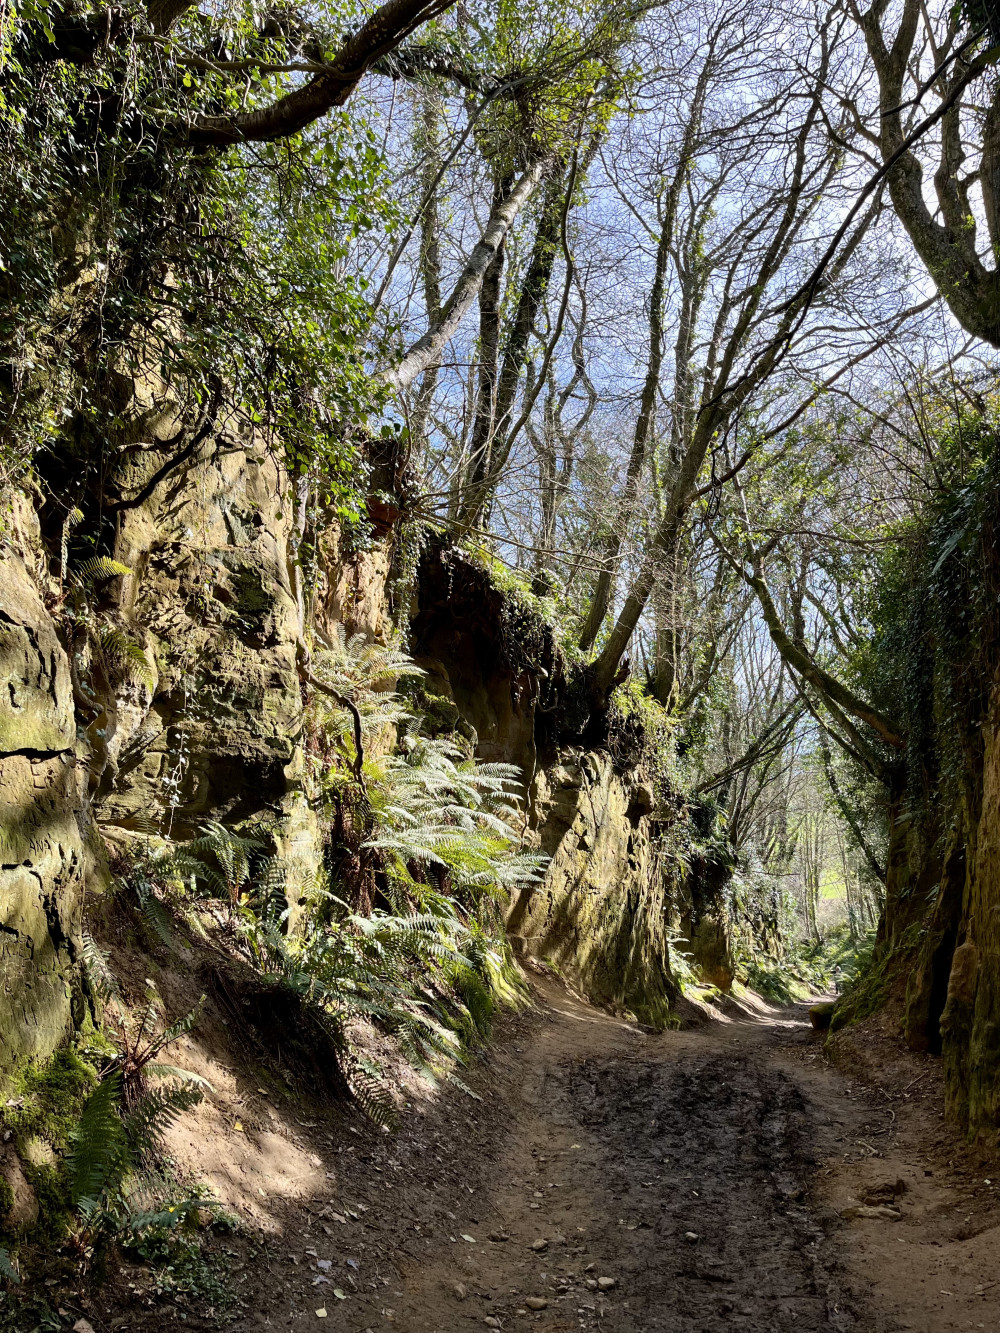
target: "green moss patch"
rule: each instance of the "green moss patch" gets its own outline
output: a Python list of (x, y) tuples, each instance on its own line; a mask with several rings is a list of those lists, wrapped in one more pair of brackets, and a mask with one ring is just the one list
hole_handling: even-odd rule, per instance
[(7, 1099), (0, 1118), (21, 1161), (25, 1177), (34, 1190), (39, 1206), (39, 1219), (31, 1238), (41, 1241), (62, 1239), (68, 1227), (71, 1209), (63, 1161), (85, 1100), (98, 1081), (97, 1071), (72, 1048), (64, 1048), (45, 1060), (31, 1060), (9, 1086)]

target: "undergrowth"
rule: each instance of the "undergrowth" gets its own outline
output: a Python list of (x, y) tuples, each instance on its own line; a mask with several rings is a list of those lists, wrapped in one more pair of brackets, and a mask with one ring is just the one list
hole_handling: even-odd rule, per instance
[(235, 829), (207, 821), (197, 838), (180, 845), (148, 843), (124, 878), (151, 933), (166, 939), (162, 917), (165, 902), (203, 933), (207, 911), (234, 959), (243, 964), (261, 996), (259, 1008), (304, 1015), (337, 1064), (344, 1086), (369, 1115), (384, 1125), (392, 1119), (390, 1081), (353, 1039), (357, 1023), (374, 1023), (425, 1078), (455, 1078), (455, 1068), (488, 1032), (497, 1005), (516, 1005), (524, 995), (504, 931), (503, 908), (510, 893), (538, 877), (543, 862), (520, 851), (520, 770), (508, 765), (479, 763), (447, 737), (430, 737), (392, 684), (422, 674), (405, 653), (339, 631), (329, 642), (317, 644), (308, 663), (312, 693), (307, 714), (309, 796), (327, 831), (325, 863), (306, 871), (287, 856), (279, 828), (262, 822)]
[[(520, 772), (511, 766), (479, 764), (447, 737), (430, 737), (391, 685), (419, 671), (401, 652), (342, 635), (314, 652), (309, 669), (316, 687), (309, 709), (309, 798), (328, 831), (323, 866), (306, 871), (289, 857), (278, 826), (264, 821), (234, 828), (210, 821), (187, 844), (140, 836), (114, 848), (115, 893), (98, 914), (118, 911), (134, 943), (151, 950), (173, 949), (181, 920), (257, 992), (259, 1013), (297, 1026), (331, 1055), (343, 1088), (372, 1120), (387, 1127), (394, 1115), (392, 1078), (357, 1038), (365, 1025), (374, 1026), (425, 1078), (459, 1080), (457, 1070), (488, 1033), (498, 1005), (517, 1005), (524, 992), (505, 937), (503, 909), (509, 894), (539, 876), (542, 862), (521, 849)], [(161, 1291), (201, 1293), (218, 1311), (225, 1302), (195, 1229), (211, 1202), (173, 1179), (163, 1154), (165, 1130), (202, 1100), (204, 1081), (163, 1061), (169, 1047), (195, 1024), (199, 1008), (170, 1021), (151, 981), (141, 1001), (125, 997), (108, 955), (88, 936), (83, 944), (89, 992), (99, 1021), (80, 1046), (25, 1070), (4, 1119), (39, 1200), (43, 1220), (24, 1252), (31, 1270), (69, 1240), (77, 1271), (100, 1283), (123, 1254), (155, 1266)], [(15, 1282), (22, 1256), (0, 1253), (0, 1274)], [(34, 1303), (31, 1328), (47, 1328), (47, 1305)]]
[[(855, 936), (846, 924), (831, 928), (820, 942), (804, 941), (786, 947), (781, 955), (747, 954), (741, 960), (738, 973), (747, 986), (768, 1001), (783, 1006), (803, 1003), (816, 994), (834, 993), (845, 997), (837, 1013), (857, 1003), (852, 997), (863, 994), (869, 997), (865, 1013), (872, 1012), (881, 1000), (873, 991), (873, 956), (875, 931)], [(852, 1017), (864, 1016), (852, 1012)]]

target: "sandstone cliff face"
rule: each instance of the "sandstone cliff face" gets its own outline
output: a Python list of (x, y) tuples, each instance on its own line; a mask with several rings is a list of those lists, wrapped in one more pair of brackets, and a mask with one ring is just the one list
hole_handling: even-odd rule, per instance
[[(298, 662), (306, 616), (327, 638), (340, 626), (375, 637), (386, 632), (386, 587), (394, 535), (392, 517), (379, 516), (374, 543), (360, 554), (347, 554), (333, 525), (324, 535), (308, 605), (295, 562), (296, 543), (287, 477), (253, 438), (222, 433), (118, 518), (113, 557), (132, 572), (109, 579), (100, 590), (101, 611), (144, 658), (141, 672), (113, 671), (66, 617), (31, 505), (17, 500), (3, 548), (0, 595), (3, 708), (0, 712), (0, 798), (4, 828), (0, 917), (0, 1070), (54, 1048), (84, 1016), (79, 949), (82, 895), (106, 884), (96, 826), (192, 836), (207, 819), (269, 818), (291, 866), (306, 871), (322, 861), (322, 833), (301, 789), (303, 709)], [(678, 991), (669, 964), (668, 933), (686, 929), (693, 939), (700, 920), (670, 852), (672, 814), (659, 809), (643, 773), (573, 736), (572, 699), (560, 654), (549, 629), (460, 556), (438, 554), (422, 571), (411, 646), (427, 671), (426, 696), (440, 724), (465, 737), (481, 758), (517, 764), (525, 774), (526, 840), (551, 858), (544, 880), (511, 904), (510, 929), (517, 949), (556, 964), (598, 1002), (660, 1025)], [(151, 462), (126, 476), (121, 493), (137, 495), (149, 481)], [(151, 414), (143, 426), (154, 440), (172, 427), (169, 416)]]
[(958, 944), (950, 967), (947, 998), (941, 1021), (945, 1049), (949, 1110), (994, 1135), (1000, 1127), (1000, 680), (994, 684), (993, 700), (984, 734), (982, 802), (973, 843), (969, 850), (969, 868), (957, 933)]
[(679, 991), (671, 976), (667, 939), (676, 883), (664, 858), (661, 829), (652, 819), (654, 800), (651, 788), (635, 776), (617, 772), (608, 754), (565, 748), (554, 762), (535, 773), (530, 803), (534, 842), (550, 859), (542, 884), (523, 889), (511, 907), (508, 924), (514, 943), (527, 953), (554, 963), (596, 1001), (617, 1010), (628, 1009), (644, 1022), (660, 1027)]
[(943, 1056), (947, 1112), (974, 1135), (994, 1137), (1000, 1125), (1000, 684), (998, 680), (979, 735), (980, 745), (965, 775), (964, 798), (936, 811), (936, 826), (923, 826), (895, 811), (891, 824), (886, 906), (877, 941), (888, 987), (896, 976), (905, 976), (903, 1028), (909, 1046)]
[(77, 966), (81, 903), (85, 882), (100, 872), (86, 800), (88, 752), (78, 743), (69, 660), (60, 642), (33, 568), (38, 552), (28, 515), (22, 511), (0, 550), (0, 908), (0, 1074), (11, 1069), (27, 1055), (47, 1053), (63, 1040), (82, 1017), (82, 996)]
[[(45, 550), (32, 502), (26, 496), (6, 496), (7, 519), (0, 554), (0, 963), (0, 1074), (28, 1056), (50, 1052), (83, 1018), (79, 947), (83, 896), (88, 888), (100, 892), (108, 881), (96, 826), (192, 836), (207, 818), (229, 821), (260, 815), (273, 820), (291, 868), (313, 869), (321, 856), (321, 835), (300, 791), (302, 700), (297, 663), (303, 608), (293, 563), (294, 541), (287, 478), (257, 441), (223, 433), (119, 518), (113, 558), (133, 571), (103, 584), (98, 597), (110, 623), (146, 660), (139, 674), (112, 670), (61, 615), (58, 583), (49, 576), (59, 556)], [(331, 560), (314, 593), (328, 625), (341, 618), (351, 631), (380, 632), (390, 536), (359, 557), (343, 554), (332, 529), (326, 538)], [(170, 413), (149, 411), (141, 423), (150, 442), (172, 430)], [(133, 468), (121, 485), (126, 494), (138, 494), (154, 466)]]
[(163, 483), (142, 509), (125, 514), (114, 556), (135, 571), (122, 588), (121, 599), (145, 639), (155, 673), (147, 689), (131, 687), (118, 707), (118, 726), (109, 752), (114, 771), (101, 804), (103, 820), (129, 827), (169, 826), (176, 837), (189, 835), (204, 817), (239, 819), (268, 806), (280, 808), (301, 725), (301, 700), (296, 664), (299, 616), (289, 572), (290, 521), (281, 508), (286, 484), (275, 462), (262, 449), (242, 440), (209, 451), (171, 484)]
[(616, 763), (608, 749), (572, 738), (585, 714), (576, 715), (571, 688), (550, 631), (495, 588), (487, 574), (464, 556), (431, 548), (421, 561), (418, 606), (412, 624), (413, 652), (428, 674), (424, 687), (443, 728), (464, 731), (483, 758), (517, 764), (525, 774), (526, 840), (550, 858), (542, 883), (523, 889), (509, 909), (508, 928), (516, 949), (554, 964), (596, 1002), (660, 1026), (680, 992), (670, 968), (669, 938), (679, 935), (704, 979), (726, 989), (734, 980), (725, 915), (713, 885), (685, 872), (678, 856), (681, 813), (659, 802), (647, 777), (635, 762)]

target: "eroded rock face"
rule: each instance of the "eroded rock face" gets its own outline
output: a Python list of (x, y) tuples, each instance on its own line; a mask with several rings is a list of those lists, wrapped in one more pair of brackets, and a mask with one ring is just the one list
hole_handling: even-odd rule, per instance
[(528, 842), (550, 858), (542, 883), (524, 888), (510, 907), (508, 926), (514, 945), (524, 954), (552, 962), (595, 1001), (657, 1026), (663, 1023), (678, 992), (669, 967), (668, 922), (678, 917), (676, 863), (670, 861), (670, 813), (657, 811), (654, 790), (640, 771), (620, 771), (607, 752), (560, 744), (555, 720), (565, 711), (565, 678), (550, 630), (518, 612), (484, 572), (456, 553), (431, 551), (421, 565), (419, 608), (412, 624), (414, 653), (425, 672), (424, 701), (431, 724), (465, 737), (481, 759), (517, 764), (525, 774)]
[(421, 559), (418, 579), (419, 603), (411, 623), (411, 646), (416, 661), (427, 673), (427, 692), (431, 706), (443, 713), (456, 710), (456, 730), (467, 736), (483, 761), (515, 763), (524, 771), (529, 785), (538, 763), (538, 750), (547, 748), (549, 708), (558, 702), (563, 667), (552, 632), (531, 613), (521, 611), (514, 600), (495, 587), (486, 572), (456, 550), (430, 548)]
[(6, 1187), (8, 1203), (4, 1212), (0, 1214), (0, 1230), (9, 1235), (28, 1230), (37, 1222), (39, 1215), (39, 1204), (34, 1190), (25, 1176), (21, 1161), (16, 1152), (9, 1145), (0, 1151), (0, 1178)]
[(122, 598), (146, 639), (156, 678), (148, 690), (132, 685), (119, 694), (117, 731), (111, 753), (118, 769), (101, 805), (103, 819), (128, 827), (168, 826), (174, 837), (191, 836), (208, 817), (234, 822), (265, 811), (279, 817), (298, 784), (303, 708), (297, 659), (308, 614), (328, 636), (337, 621), (375, 638), (384, 632), (385, 584), (389, 567), (389, 544), (384, 542), (358, 555), (345, 555), (334, 524), (322, 537), (319, 587), (307, 597), (295, 561), (294, 505), (289, 480), (279, 462), (252, 435), (230, 432), (207, 446), (178, 477), (158, 487), (145, 505), (124, 515), (115, 557), (135, 571)]
[[(218, 432), (141, 501), (120, 511), (113, 558), (132, 571), (89, 591), (144, 662), (141, 671), (108, 673), (82, 633), (74, 640), (75, 672), (42, 596), (54, 555), (45, 552), (33, 506), (25, 496), (8, 497), (7, 540), (0, 556), (0, 1072), (57, 1046), (83, 1017), (78, 945), (83, 887), (107, 881), (95, 820), (112, 827), (192, 837), (209, 818), (229, 822), (263, 816), (271, 820), (293, 879), (315, 872), (322, 860), (322, 832), (303, 795), (301, 736), (304, 714), (298, 667), (305, 594), (298, 582), (289, 482), (278, 462), (253, 435), (223, 421)], [(359, 556), (347, 556), (330, 530), (321, 604), (311, 609), (328, 629), (341, 617), (350, 632), (381, 632), (392, 534)], [(153, 405), (136, 417), (135, 438), (145, 440), (116, 482), (120, 495), (141, 497), (162, 461), (161, 443), (177, 432), (177, 414), (160, 392), (130, 381), (123, 391), (131, 403)]]
[(276, 463), (250, 439), (211, 448), (169, 486), (160, 487), (144, 508), (126, 514), (115, 557), (135, 571), (123, 593), (156, 665), (151, 689), (126, 689), (118, 707), (118, 726), (112, 754), (118, 768), (109, 792), (102, 798), (102, 818), (130, 827), (169, 823), (174, 836), (190, 834), (206, 817), (238, 819), (283, 799), (286, 767), (292, 762), (301, 725), (302, 707), (296, 663), (299, 615), (288, 567), (290, 521), (283, 509), (284, 480)]
[(670, 877), (662, 860), (661, 830), (653, 821), (652, 790), (644, 783), (617, 772), (608, 754), (571, 750), (534, 776), (530, 800), (531, 820), (538, 848), (551, 858), (542, 883), (525, 887), (511, 907), (508, 927), (516, 944), (528, 954), (553, 961), (594, 999), (613, 1008), (631, 1010), (641, 1021), (661, 1026), (678, 991), (670, 973), (667, 939)]
[(49, 1053), (71, 1030), (81, 1005), (76, 962), (82, 892), (86, 876), (100, 873), (86, 803), (86, 755), (79, 752), (69, 662), (27, 563), (16, 551), (0, 551), (0, 918), (0, 1073), (11, 1069), (26, 1056)]
[(951, 1115), (994, 1143), (1000, 1121), (1000, 677), (993, 684), (992, 706), (983, 731), (983, 755), (981, 801), (976, 822), (967, 839), (963, 868), (967, 872), (956, 886), (961, 906), (956, 912), (955, 948), (948, 967), (946, 998), (940, 1024), (946, 1079), (946, 1107)]

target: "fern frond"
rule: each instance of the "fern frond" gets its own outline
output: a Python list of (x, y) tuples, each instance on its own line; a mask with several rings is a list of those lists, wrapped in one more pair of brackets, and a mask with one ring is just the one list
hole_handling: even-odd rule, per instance
[(89, 585), (115, 577), (131, 575), (134, 571), (129, 567), (108, 557), (100, 556), (91, 558), (83, 562), (75, 572), (81, 583)]
[(358, 1059), (353, 1062), (353, 1067), (348, 1076), (348, 1084), (358, 1105), (369, 1120), (383, 1129), (391, 1129), (395, 1127), (397, 1119), (395, 1107), (385, 1088), (383, 1071), (370, 1063)]
[(214, 1092), (214, 1087), (209, 1080), (193, 1071), (185, 1070), (169, 1064), (155, 1062), (148, 1065), (146, 1071), (149, 1075), (159, 1078), (167, 1078), (175, 1080), (179, 1083), (192, 1085), (198, 1087), (207, 1092)]
[(122, 1123), (128, 1142), (134, 1145), (135, 1151), (144, 1155), (157, 1152), (161, 1144), (163, 1134), (183, 1113), (192, 1109), (203, 1100), (203, 1092), (199, 1087), (182, 1084), (151, 1088), (142, 1096), (136, 1106), (122, 1117)]
[(483, 1098), (470, 1087), (453, 1071), (449, 1071), (446, 1077), (448, 1082), (450, 1083), (472, 1099), (478, 1102), (482, 1102)]
[(151, 690), (156, 682), (155, 674), (142, 645), (134, 641), (117, 626), (109, 624), (102, 627), (98, 636), (104, 653), (123, 673), (128, 679), (144, 684)]
[(191, 1031), (197, 1022), (204, 1007), (206, 997), (204, 993), (189, 1012), (164, 1029), (157, 1039), (154, 1048), (154, 1054), (164, 1049), (182, 1036)]
[(70, 1194), (73, 1204), (85, 1219), (96, 1213), (106, 1192), (119, 1186), (133, 1164), (133, 1157), (118, 1109), (121, 1089), (121, 1074), (116, 1071), (98, 1084), (85, 1103), (72, 1136), (69, 1158)]
[(215, 1201), (193, 1198), (189, 1198), (172, 1203), (163, 1203), (157, 1208), (151, 1210), (131, 1212), (124, 1218), (120, 1234), (126, 1242), (136, 1243), (149, 1230), (171, 1230), (183, 1223), (206, 1207), (219, 1207)]
[(173, 945), (173, 930), (169, 914), (158, 896), (154, 885), (144, 877), (137, 877), (134, 881), (135, 890), (141, 916), (150, 934), (169, 947)]
[(120, 999), (121, 995), (117, 978), (111, 968), (108, 954), (102, 950), (88, 932), (83, 932), (82, 940), (83, 965), (88, 980), (96, 993), (105, 1002), (115, 999)]

